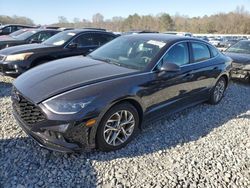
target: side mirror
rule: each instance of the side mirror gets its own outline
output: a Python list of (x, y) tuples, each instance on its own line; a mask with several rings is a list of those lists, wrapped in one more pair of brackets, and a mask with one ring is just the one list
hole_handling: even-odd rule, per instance
[(78, 44), (76, 43), (70, 43), (68, 46), (69, 49), (76, 49), (78, 46)]
[(28, 42), (31, 44), (36, 43), (40, 43), (40, 41), (32, 39)]
[(165, 62), (164, 62), (161, 67), (160, 69), (161, 71), (170, 72), (177, 72), (181, 70), (180, 66), (177, 65), (173, 63)]

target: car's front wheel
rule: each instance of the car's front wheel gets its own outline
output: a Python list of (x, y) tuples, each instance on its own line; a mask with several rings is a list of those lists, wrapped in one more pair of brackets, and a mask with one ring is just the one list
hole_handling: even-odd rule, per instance
[(123, 103), (114, 106), (106, 113), (102, 119), (98, 128), (96, 138), (98, 149), (104, 151), (110, 151), (119, 149), (123, 147), (128, 143), (131, 141), (138, 131), (139, 123), (139, 116), (137, 111), (135, 107), (132, 105), (128, 103)]
[(218, 104), (220, 102), (224, 95), (226, 88), (226, 81), (224, 77), (221, 77), (217, 82), (212, 91), (210, 96), (209, 103), (212, 104)]

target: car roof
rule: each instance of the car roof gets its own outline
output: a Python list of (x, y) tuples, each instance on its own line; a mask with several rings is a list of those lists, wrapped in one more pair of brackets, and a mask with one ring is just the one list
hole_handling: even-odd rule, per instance
[(84, 32), (94, 32), (92, 31), (96, 32), (105, 33), (113, 34), (113, 33), (102, 30), (96, 29), (74, 29), (70, 30), (62, 31), (63, 32), (71, 32), (76, 34)]
[(36, 26), (27, 25), (23, 24), (5, 24), (0, 26), (3, 26), (1, 27), (14, 26), (21, 26), (34, 28), (33, 27), (35, 28)]
[(39, 31), (37, 32), (44, 31), (53, 31), (60, 32), (60, 30), (54, 29), (50, 29), (36, 28), (24, 28), (29, 30), (27, 31)]
[(127, 35), (121, 36), (123, 37), (144, 39), (147, 40), (147, 39), (152, 40), (158, 40), (166, 42), (172, 42), (184, 40), (188, 40), (190, 39), (198, 41), (202, 41), (203, 40), (192, 38), (193, 37), (188, 37), (176, 35), (167, 34), (155, 33), (142, 33), (144, 34), (139, 34)]

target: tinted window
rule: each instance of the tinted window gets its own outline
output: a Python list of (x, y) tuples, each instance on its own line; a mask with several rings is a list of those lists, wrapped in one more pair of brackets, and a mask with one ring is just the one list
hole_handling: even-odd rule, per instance
[(73, 40), (73, 43), (76, 43), (78, 46), (79, 47), (91, 46), (94, 45), (93, 40), (93, 38), (91, 34), (83, 34), (77, 37), (77, 38)]
[(215, 47), (209, 46), (211, 53), (212, 57), (213, 57), (217, 56), (219, 52), (218, 51)]
[(17, 31), (18, 29), (18, 27), (16, 26), (12, 26), (11, 28), (11, 32)]
[(41, 41), (42, 42), (46, 40), (55, 34), (51, 32), (41, 32), (38, 37), (38, 41)]
[(10, 33), (11, 31), (11, 27), (9, 26), (7, 27), (6, 27), (2, 29), (3, 33)]
[(99, 46), (100, 46), (110, 41), (115, 38), (114, 36), (103, 34), (94, 33), (92, 34), (93, 40), (93, 44)]
[(179, 43), (181, 44), (177, 44), (170, 49), (168, 53), (167, 53), (163, 59), (163, 62), (166, 63), (174, 63), (178, 65), (183, 65), (189, 63), (189, 56), (188, 47), (187, 43)]
[(210, 53), (208, 48), (207, 45), (200, 43), (191, 43), (191, 44), (193, 51), (194, 62), (197, 62), (205, 60), (210, 58)]

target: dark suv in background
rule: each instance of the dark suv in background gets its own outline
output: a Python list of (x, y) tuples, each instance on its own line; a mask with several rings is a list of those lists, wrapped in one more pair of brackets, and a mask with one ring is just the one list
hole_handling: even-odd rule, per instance
[(8, 35), (1, 35), (0, 38), (2, 40), (7, 40), (9, 38), (14, 38), (19, 35), (27, 31), (31, 30), (31, 28), (24, 28), (26, 29), (21, 29), (14, 32)]
[(61, 32), (55, 35), (49, 39), (40, 44), (35, 44), (23, 45), (7, 48), (0, 51), (0, 73), (4, 74), (9, 76), (16, 77), (24, 72), (29, 69), (40, 64), (53, 60), (66, 57), (78, 55), (86, 55), (107, 42), (117, 37), (117, 36), (112, 33), (104, 31), (99, 30), (83, 29), (78, 29), (74, 30), (69, 30)]
[(8, 25), (1, 25), (0, 28), (0, 35), (9, 35), (11, 33), (21, 29), (28, 28), (36, 28), (33, 26), (24, 25), (16, 24), (12, 24)]
[(46, 40), (52, 36), (60, 32), (59, 30), (47, 29), (31, 29), (19, 35), (11, 37), (12, 38), (0, 38), (0, 49), (3, 49), (8, 47), (20, 45), (25, 44), (36, 43), (40, 43)]

